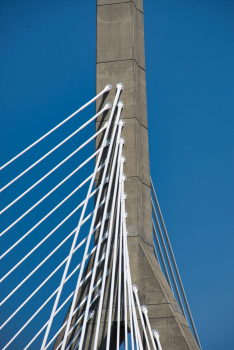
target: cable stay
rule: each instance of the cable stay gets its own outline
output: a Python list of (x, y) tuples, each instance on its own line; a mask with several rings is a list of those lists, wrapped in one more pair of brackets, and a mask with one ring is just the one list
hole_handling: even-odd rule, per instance
[[(112, 88), (110, 84), (107, 84), (103, 90), (97, 95), (92, 99), (68, 117), (52, 129), (33, 143), (10, 160), (1, 167), (0, 166), (0, 170), (4, 169), (6, 167), (10, 164), (15, 160), (25, 153), (34, 146), (44, 139), (54, 131), (64, 124), (73, 117), (83, 110), (88, 106), (95, 101), (105, 93), (111, 90), (111, 88)], [(94, 118), (98, 116), (96, 116), (92, 118), (87, 122), (79, 128), (81, 130), (90, 123), (93, 119)], [(1, 192), (2, 188), (0, 191)]]
[[(157, 229), (155, 228), (154, 221), (152, 221), (153, 227), (153, 231), (160, 257), (164, 270), (166, 278), (172, 290), (174, 288), (176, 292), (176, 296), (179, 303), (181, 309), (188, 323), (190, 322), (194, 336), (201, 350), (201, 346), (196, 329), (187, 299), (182, 282), (176, 262), (175, 258), (169, 238), (162, 214), (156, 194), (154, 186), (151, 177), (151, 183), (152, 197), (151, 199), (153, 216), (156, 223)], [(170, 274), (171, 278), (170, 279), (164, 257), (166, 258), (167, 265), (169, 266)], [(160, 242), (157, 233), (158, 231), (162, 244)]]
[[(120, 117), (125, 104), (120, 99), (123, 84), (118, 82), (113, 103), (107, 103), (99, 112), (6, 185), (1, 190), (5, 189), (35, 166), (58, 149), (68, 140), (105, 112), (104, 120), (101, 127), (79, 147), (41, 178), (5, 207), (1, 212), (2, 215), (17, 202), (92, 140), (99, 141), (98, 149), (82, 163), (44, 194), (43, 190), (39, 199), (1, 232), (0, 237), (10, 230), (11, 234), (4, 236), (8, 246), (0, 257), (6, 266), (11, 266), (0, 279), (3, 286), (11, 284), (11, 291), (1, 297), (0, 307), (6, 307), (17, 298), (19, 292), (25, 295), (16, 305), (13, 311), (7, 313), (0, 326), (0, 330), (7, 333), (7, 327), (11, 327), (14, 320), (26, 311), (27, 317), (23, 318), (18, 330), (8, 338), (2, 350), (19, 348), (17, 342), (26, 331), (31, 323), (39, 325), (24, 339), (23, 350), (37, 348), (43, 350), (97, 349), (101, 346), (107, 350), (111, 348), (118, 350), (123, 342), (126, 350), (162, 350), (161, 340), (158, 331), (152, 327), (153, 318), (150, 307), (141, 303), (141, 286), (136, 284), (131, 273), (130, 259), (131, 255), (128, 244), (127, 213), (125, 207), (127, 196), (124, 190), (127, 179), (124, 173), (124, 165), (127, 160), (124, 155), (125, 138), (121, 135), (126, 122)], [(151, 179), (152, 199), (152, 232), (154, 244), (152, 248), (152, 255), (164, 274), (170, 288), (177, 298), (181, 311), (191, 325), (197, 341), (200, 344), (166, 229), (153, 184)], [(29, 229), (19, 237), (15, 234), (20, 221), (27, 222), (29, 213), (39, 206), (46, 208), (45, 199), (55, 192), (62, 193), (62, 199), (39, 220), (34, 224), (30, 222)], [(70, 210), (65, 218), (60, 217), (46, 233), (40, 226), (48, 217), (53, 222), (54, 214), (63, 204), (69, 205), (69, 200), (79, 189), (82, 197)], [(86, 107), (112, 88), (109, 84), (98, 95), (43, 136), (2, 166), (1, 170), (17, 159)], [(72, 187), (68, 194), (64, 195), (62, 184), (71, 182), (72, 176), (85, 166), (89, 166), (93, 159), (94, 169), (88, 171), (89, 177)], [(9, 262), (18, 245), (25, 248), (28, 235), (35, 243), (29, 248), (24, 249), (24, 256), (10, 265)], [(20, 280), (11, 282), (15, 275), (13, 272), (27, 260), (28, 265), (25, 273), (20, 273)], [(33, 301), (43, 290), (43, 296), (39, 305), (31, 307)], [(34, 283), (35, 288), (27, 293), (26, 283)], [(30, 234), (37, 228), (43, 236), (38, 241), (36, 233)], [(51, 291), (47, 293), (48, 286), (52, 281), (56, 281)], [(43, 278), (37, 283), (36, 275), (39, 271)], [(75, 227), (73, 221), (75, 212), (78, 217)], [(58, 252), (64, 252), (63, 258), (58, 259)], [(36, 260), (35, 266), (30, 263), (30, 257)], [(70, 303), (67, 314), (63, 310)], [(39, 246), (46, 250), (44, 256)], [(49, 263), (56, 262), (52, 269)], [(41, 323), (37, 321), (40, 317)]]

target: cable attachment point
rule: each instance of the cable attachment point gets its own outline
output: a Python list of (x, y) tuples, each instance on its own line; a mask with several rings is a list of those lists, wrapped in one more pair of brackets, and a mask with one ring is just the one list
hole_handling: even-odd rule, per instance
[(101, 293), (101, 288), (99, 288), (97, 292), (96, 297), (99, 297)]
[(123, 90), (124, 87), (122, 83), (120, 82), (116, 84), (116, 88), (119, 89)]
[(107, 239), (109, 234), (109, 230), (107, 230), (104, 235), (104, 239)]
[(107, 268), (106, 274), (108, 277), (110, 273), (110, 269), (108, 268)]
[(125, 126), (125, 124), (124, 119), (120, 119), (119, 121), (119, 125), (123, 126), (121, 127)]
[(111, 108), (112, 104), (109, 102), (107, 103), (106, 103), (104, 108), (107, 110)]
[(126, 162), (126, 158), (123, 154), (121, 157), (121, 160), (124, 164)]
[(105, 91), (110, 91), (112, 89), (112, 85), (111, 84), (107, 84), (105, 87)]
[(124, 106), (124, 105), (123, 101), (119, 101), (117, 105), (119, 109), (120, 108), (123, 108)]
[(130, 235), (129, 234), (128, 230), (126, 228), (126, 236)]
[(109, 146), (110, 144), (110, 139), (106, 139), (105, 143), (105, 147)]
[(122, 181), (124, 181), (124, 183), (127, 179), (126, 175), (123, 173)]
[(124, 196), (123, 197), (125, 201), (127, 199), (127, 195), (125, 191), (124, 193)]
[(129, 217), (128, 216), (128, 214), (126, 210), (125, 211), (125, 218)]
[(153, 329), (152, 331), (153, 337), (157, 340), (158, 340), (160, 336), (158, 331), (156, 330), (158, 329)]
[(110, 212), (107, 212), (106, 215), (105, 220), (108, 220), (110, 217)]
[(109, 176), (106, 176), (105, 181), (105, 183), (108, 183), (110, 178)]
[(109, 120), (105, 121), (104, 126), (106, 127), (108, 125), (109, 121), (107, 121)]
[(147, 315), (148, 313), (148, 309), (145, 305), (141, 305), (141, 310), (143, 314), (144, 312), (144, 315)]
[(137, 285), (133, 284), (132, 287), (134, 293), (138, 293), (138, 289)]
[(91, 310), (88, 315), (88, 320), (92, 318), (93, 318), (93, 317), (95, 313), (95, 311), (93, 310)]
[(120, 137), (120, 142), (119, 143), (124, 145), (125, 143), (125, 138), (124, 137)]

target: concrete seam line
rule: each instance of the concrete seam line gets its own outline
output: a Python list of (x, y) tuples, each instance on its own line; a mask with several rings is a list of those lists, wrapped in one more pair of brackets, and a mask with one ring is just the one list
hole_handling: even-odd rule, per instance
[[(135, 58), (129, 58), (131, 59), (117, 60), (111, 61), (113, 60), (107, 61), (102, 61), (96, 62), (96, 66), (97, 64), (112, 63), (118, 62), (131, 61), (135, 61), (135, 62), (139, 68), (141, 68), (144, 72), (146, 69), (142, 67), (138, 64), (138, 63)], [(104, 6), (103, 4), (102, 6)]]
[(128, 179), (133, 178), (139, 178), (142, 184), (146, 186), (150, 189), (152, 188), (144, 182), (142, 181), (140, 176), (128, 176)]
[[(149, 242), (145, 240), (141, 234), (138, 235), (141, 237), (144, 242), (145, 243), (149, 245), (154, 248), (154, 246)], [(130, 237), (131, 237), (131, 236), (130, 235)]]
[(134, 1), (132, 0), (128, 1), (124, 1), (117, 3), (107, 4), (103, 4), (97, 5), (97, 7), (110, 6), (115, 5), (119, 5), (125, 3), (133, 3), (136, 8), (136, 10), (142, 13), (143, 15), (144, 13), (138, 8), (137, 7)]

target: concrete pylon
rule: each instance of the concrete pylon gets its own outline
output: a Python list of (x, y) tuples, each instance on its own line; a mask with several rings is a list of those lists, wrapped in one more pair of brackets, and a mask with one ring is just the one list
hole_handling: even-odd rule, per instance
[[(143, 0), (97, 0), (97, 43), (96, 66), (96, 92), (100, 91), (105, 84), (110, 83), (115, 88), (116, 82), (122, 82), (124, 86), (121, 97), (124, 103), (124, 108), (122, 114), (125, 124), (122, 135), (125, 139), (124, 154), (126, 158), (124, 169), (127, 179), (125, 186), (127, 195), (126, 208), (128, 215), (127, 221), (128, 237), (132, 282), (138, 286), (140, 302), (148, 307), (148, 313), (152, 329), (156, 328), (159, 332), (163, 350), (199, 349), (197, 344), (170, 288), (157, 262), (153, 253), (151, 194), (149, 160), (147, 112), (145, 66), (144, 29)], [(113, 100), (115, 91), (113, 87), (108, 96), (108, 100)], [(102, 125), (103, 121), (100, 117), (97, 123), (97, 129)], [(97, 101), (97, 111), (103, 102)]]
[[(125, 125), (121, 135), (125, 138), (124, 153), (126, 160), (124, 171), (127, 177), (125, 188), (127, 194), (126, 207), (128, 214), (127, 223), (130, 263), (132, 282), (137, 285), (140, 303), (147, 306), (150, 324), (152, 329), (156, 328), (159, 332), (162, 350), (178, 350), (199, 349), (197, 344), (170, 288), (155, 258), (153, 250), (151, 195), (149, 160), (147, 110), (146, 95), (145, 62), (144, 35), (143, 0), (97, 0), (97, 31), (96, 64), (96, 88), (97, 94), (107, 84), (112, 84), (112, 90), (97, 101), (96, 110), (100, 110), (105, 103), (114, 101), (116, 83), (121, 82), (124, 86), (120, 99), (124, 102), (124, 108), (121, 116), (124, 120)], [(106, 349), (106, 338), (110, 282), (107, 278), (107, 281), (100, 330), (98, 349), (102, 350)], [(88, 324), (83, 349), (92, 349), (96, 327), (96, 314)], [(116, 349), (116, 325), (117, 317), (116, 307), (117, 299), (117, 289), (114, 298), (110, 349)], [(83, 287), (77, 299), (77, 305), (87, 294), (89, 286), (88, 282)], [(100, 129), (107, 118), (108, 114), (99, 117), (96, 122), (96, 129)], [(63, 331), (58, 336), (53, 349), (57, 348), (63, 337)], [(91, 258), (86, 268), (84, 276), (91, 270), (93, 262)], [(72, 324), (77, 320), (84, 309), (82, 309), (73, 317)], [(98, 268), (97, 279), (101, 277), (103, 265)], [(96, 149), (100, 147), (101, 135), (96, 141)], [(80, 323), (68, 339), (73, 337), (81, 325)], [(96, 178), (96, 185), (98, 185), (101, 175), (99, 173)], [(124, 331), (120, 336), (120, 344), (124, 339)], [(98, 302), (91, 307), (95, 310), (98, 306)], [(101, 255), (105, 249), (105, 242), (102, 248)], [(122, 313), (122, 326), (125, 321)], [(110, 264), (113, 259), (110, 254)], [(97, 232), (95, 240), (99, 237)], [(99, 219), (102, 215), (100, 210)]]

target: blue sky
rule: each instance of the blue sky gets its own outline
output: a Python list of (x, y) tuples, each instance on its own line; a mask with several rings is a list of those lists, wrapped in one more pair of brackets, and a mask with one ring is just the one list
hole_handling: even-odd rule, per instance
[[(233, 330), (234, 294), (233, 269), (234, 264), (233, 253), (234, 244), (233, 231), (233, 133), (234, 52), (233, 43), (233, 1), (223, 0), (156, 0), (144, 0), (147, 93), (150, 159), (151, 174), (171, 241), (203, 349), (232, 348), (234, 339)], [(94, 0), (84, 2), (72, 0), (0, 1), (0, 32), (1, 54), (0, 58), (1, 120), (1, 165), (38, 138), (95, 95), (95, 73), (96, 9)], [(55, 135), (1, 173), (1, 187), (94, 114), (94, 104)], [(71, 171), (95, 149), (92, 143), (87, 149), (26, 198), (7, 212), (2, 219), (1, 230), (20, 215), (45, 193)], [(78, 175), (58, 194), (10, 231), (3, 238), (1, 252), (23, 234), (85, 177), (92, 172), (93, 162), (84, 171), (82, 176)], [(85, 139), (88, 134), (82, 134), (41, 166), (31, 172), (2, 194), (2, 208), (59, 161)], [(85, 194), (84, 189), (29, 239), (1, 264), (1, 276), (38, 242), (43, 230), (49, 230), (77, 204)], [(48, 250), (43, 248), (39, 255), (33, 258), (6, 281), (1, 292), (1, 298), (19, 282)], [(28, 291), (33, 289), (46, 274), (46, 270), (39, 274), (36, 281), (23, 287), (10, 301), (2, 306), (1, 323), (25, 296)], [(33, 307), (39, 306), (46, 296), (42, 292), (35, 303), (31, 304), (6, 327), (0, 342), (1, 347), (18, 328), (21, 320), (29, 315)], [(48, 316), (47, 312), (35, 320), (15, 342), (11, 349), (22, 348)], [(64, 257), (69, 248), (69, 243), (64, 252), (57, 256), (48, 266), (52, 269)], [(52, 291), (60, 277), (58, 275), (46, 289)], [(72, 229), (77, 221), (76, 216), (65, 229)], [(60, 241), (63, 233), (61, 229), (52, 244)], [(94, 130), (91, 126), (87, 132), (90, 136)], [(39, 342), (30, 348), (35, 349), (39, 347)], [(56, 324), (61, 324), (62, 317)]]

